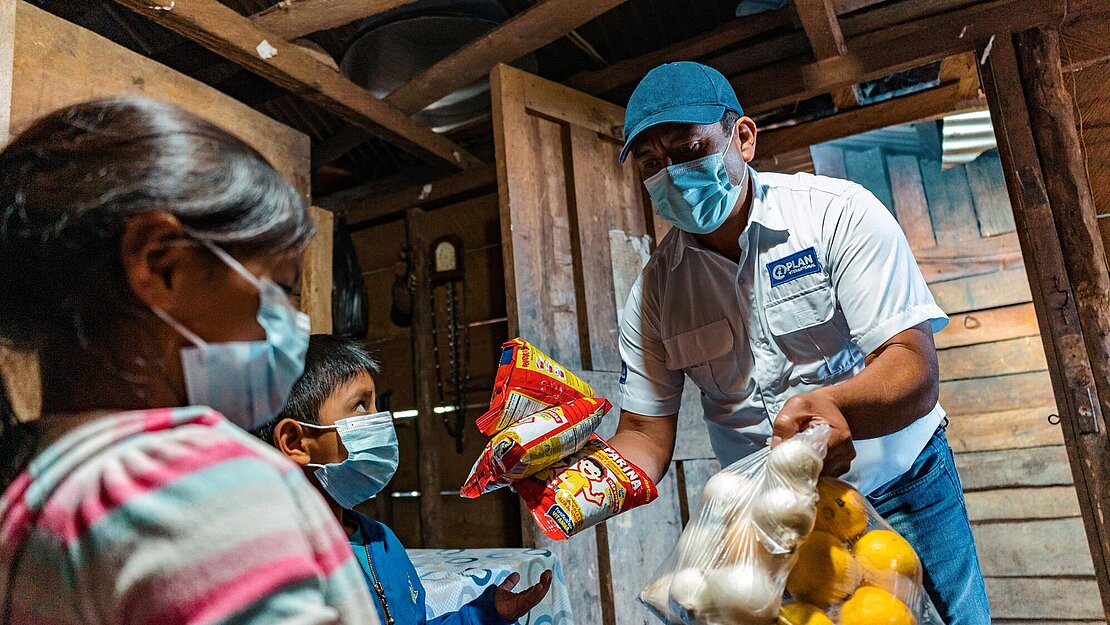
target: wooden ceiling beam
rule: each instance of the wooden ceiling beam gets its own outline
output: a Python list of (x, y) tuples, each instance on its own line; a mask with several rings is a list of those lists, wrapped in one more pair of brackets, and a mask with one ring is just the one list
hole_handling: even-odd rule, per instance
[(989, 41), (992, 36), (1008, 34), (1047, 23), (1058, 23), (1064, 16), (1065, 0), (995, 0), (890, 28), (849, 41), (849, 54), (807, 63), (784, 62), (729, 78), (746, 108), (751, 112), (761, 112), (807, 99), (838, 88), (878, 78), (970, 50)]
[(381, 14), (398, 7), (414, 3), (417, 0), (284, 0), (275, 5), (249, 17), (260, 27), (287, 40), (298, 38), (315, 32), (337, 28), (354, 22)]
[(889, 126), (917, 122), (952, 114), (986, 108), (986, 101), (978, 91), (978, 79), (974, 63), (969, 67), (961, 60), (953, 66), (965, 69), (963, 75), (943, 81), (940, 85), (931, 89), (842, 112), (817, 120), (779, 129), (759, 133), (757, 140), (757, 160), (763, 160), (801, 148)]
[(403, 214), (405, 210), (415, 207), (428, 209), (465, 198), (487, 193), (495, 193), (497, 189), (496, 167), (491, 164), (482, 167), (448, 176), (383, 195), (374, 192), (374, 185), (363, 185), (342, 191), (317, 200), (317, 204), (345, 218), (353, 228), (363, 223)]
[(113, 0), (119, 4), (257, 74), (379, 137), (423, 157), (465, 169), (481, 164), (480, 160), (446, 138), (429, 130), (395, 107), (383, 102), (298, 47), (263, 29), (250, 20), (215, 0)]
[[(794, 0), (794, 6), (815, 56), (819, 60), (847, 54), (848, 50), (832, 0)], [(836, 88), (832, 93), (834, 103), (839, 111), (857, 107), (859, 103), (854, 86)]]
[[(507, 21), (419, 73), (383, 100), (409, 114), (414, 114), (443, 97), (488, 75), (494, 66), (501, 62), (509, 63), (564, 36), (572, 30), (623, 3), (626, 0), (544, 0)], [(324, 142), (313, 154), (313, 166), (319, 167), (341, 156), (366, 140), (366, 134), (355, 129), (345, 128)]]

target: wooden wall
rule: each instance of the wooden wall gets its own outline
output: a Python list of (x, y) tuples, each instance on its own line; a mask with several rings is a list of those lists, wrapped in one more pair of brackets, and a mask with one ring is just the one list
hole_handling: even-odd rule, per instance
[[(1060, 428), (1047, 420), (1056, 408), (1037, 322), (996, 151), (987, 152), (968, 165), (942, 170), (935, 158), (874, 148), (841, 148), (835, 142), (813, 149), (818, 172), (854, 179), (889, 201), (914, 250), (938, 303), (951, 316), (950, 326), (936, 336), (941, 376), (941, 401), (951, 421), (947, 437), (955, 453), (986, 582), (995, 623), (1101, 623), (1101, 608), (1075, 491)], [(864, 162), (871, 166), (853, 168), (851, 164)]]
[[(383, 363), (383, 375), (378, 384), (379, 393), (389, 393), (390, 408), (393, 412), (416, 408), (415, 382), (418, 376), (436, 375), (434, 371), (414, 372), (412, 330), (394, 325), (390, 318), (395, 265), (406, 242), (405, 220), (399, 219), (354, 232), (353, 239), (368, 289), (370, 324), (365, 344)], [(475, 408), (465, 415), (465, 448), (459, 455), (438, 414), (432, 418), (439, 466), (440, 497), (444, 527), (440, 528), (441, 544), (426, 547), (463, 548), (518, 546), (522, 543), (518, 499), (506, 490), (473, 500), (461, 499), (456, 492), (488, 439), (476, 430), (474, 419), (483, 409)], [(505, 308), (498, 199), (495, 192), (428, 211), (423, 239), (429, 244), (441, 235), (452, 234), (461, 238), (465, 249), (465, 307), (460, 321), (471, 322), (504, 319)], [(501, 343), (508, 339), (505, 321), (496, 321), (470, 329), (470, 404), (488, 404)], [(388, 522), (406, 546), (421, 547), (421, 517), (418, 497), (388, 497), (389, 504), (373, 511)], [(419, 448), (414, 420), (398, 421), (401, 458), (398, 473), (387, 489), (398, 494), (420, 491), (419, 470)], [(442, 363), (447, 366), (445, 292), (436, 290), (436, 305)]]
[[(69, 104), (119, 94), (138, 94), (171, 102), (212, 121), (256, 148), (309, 199), (310, 195), (310, 141), (307, 136), (264, 115), (210, 87), (21, 0), (0, 0), (0, 142), (21, 131), (38, 117)], [(306, 282), (302, 307), (313, 314), (315, 328), (330, 329), (330, 280), (329, 276), (331, 236), (320, 236), (310, 249), (305, 270)], [(0, 370), (4, 371), (18, 413), (25, 417), (37, 415), (40, 406), (37, 361), (23, 355), (0, 351)], [(328, 215), (322, 215), (321, 232), (329, 233)]]

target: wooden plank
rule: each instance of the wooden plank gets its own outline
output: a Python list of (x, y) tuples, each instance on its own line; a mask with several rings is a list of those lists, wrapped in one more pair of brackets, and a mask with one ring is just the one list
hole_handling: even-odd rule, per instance
[(1011, 305), (1031, 301), (1031, 295), (1027, 276), (1024, 270), (1017, 269), (1003, 272), (995, 275), (977, 276), (950, 281), (938, 282), (928, 285), (938, 305), (949, 314)]
[(605, 525), (609, 548), (608, 559), (610, 563), (615, 621), (617, 625), (641, 625), (653, 622), (655, 618), (638, 600), (639, 591), (645, 586), (676, 545), (682, 529), (682, 523), (676, 471), (670, 471), (659, 483), (659, 497), (655, 502), (610, 519)]
[(996, 577), (1032, 577), (1093, 576), (1094, 572), (1083, 534), (1082, 519), (1076, 517), (1072, 518), (1041, 520), (1027, 520), (982, 524), (974, 526), (974, 534), (982, 571), (985, 576)]
[(950, 322), (947, 328), (934, 336), (936, 347), (940, 349), (1038, 335), (1039, 329), (1034, 304), (1023, 304), (1003, 308), (950, 315)]
[(1049, 415), (1058, 413), (1054, 403), (1043, 406), (987, 413), (961, 415), (950, 417), (950, 424), (947, 433), (949, 442), (953, 450), (961, 452), (1012, 449), (1064, 444), (1059, 424), (1053, 425), (1048, 421)]
[(936, 242), (918, 162), (917, 156), (891, 154), (886, 157), (886, 167), (889, 174), (893, 198), (893, 206), (897, 219), (913, 249), (935, 246)]
[(938, 161), (922, 160), (920, 166), (936, 237), (937, 243), (950, 243), (979, 238), (979, 228), (976, 219), (965, 172), (961, 165), (944, 171)]
[(333, 247), (334, 217), (331, 212), (315, 207), (310, 207), (309, 212), (316, 224), (316, 235), (309, 244), (302, 258), (300, 309), (310, 316), (312, 333), (332, 334)]
[[(1110, 278), (1105, 247), (1097, 224), (1097, 213), (1083, 157), (1071, 93), (1062, 77), (1059, 38), (1056, 31), (1030, 30), (1017, 35), (1014, 40), (1018, 71), (1025, 88), (1031, 130), (1043, 173), (1043, 190), (1049, 201), (1051, 215), (1059, 240), (1064, 272), (1067, 278), (1086, 356), (1081, 365), (1089, 366), (1091, 375), (1076, 386), (1068, 385), (1074, 400), (1066, 416), (1064, 434), (1072, 450), (1076, 479), (1081, 485), (1081, 504), (1090, 510), (1086, 515), (1088, 537), (1101, 591), (1104, 612), (1110, 616), (1110, 524), (1106, 520), (1110, 512), (1110, 489), (1106, 477), (1110, 472), (1110, 440), (1106, 435), (1110, 405)], [(1070, 315), (1053, 313), (1056, 322)]]
[(665, 48), (651, 51), (641, 56), (616, 62), (602, 69), (580, 72), (571, 76), (565, 83), (569, 87), (593, 94), (599, 94), (628, 84), (639, 79), (653, 68), (667, 62), (695, 60), (723, 49), (727, 49), (764, 32), (792, 25), (793, 11), (789, 8), (782, 8), (736, 19), (708, 32)]
[[(802, 2), (794, 1), (794, 6), (805, 33), (816, 58), (823, 59), (846, 54), (847, 49), (834, 4), (833, 0), (810, 0)], [(832, 96), (838, 111), (856, 107), (859, 103), (855, 89), (850, 85), (833, 90)]]
[(482, 166), (385, 195), (372, 195), (362, 186), (346, 190), (316, 199), (317, 204), (347, 218), (352, 225), (365, 221), (376, 220), (401, 213), (408, 208), (419, 207), (427, 209), (447, 205), (482, 194), (496, 192), (496, 167), (491, 164)]
[(985, 102), (977, 97), (971, 98), (964, 96), (960, 84), (956, 82), (948, 82), (928, 90), (862, 107), (793, 126), (761, 132), (758, 136), (757, 150), (761, 157), (780, 153), (889, 126), (915, 122), (958, 112), (981, 109)]
[(900, 25), (866, 37), (866, 41), (859, 48), (849, 39), (851, 53), (810, 63), (784, 62), (729, 78), (750, 113), (764, 111), (826, 93), (840, 87), (870, 80), (973, 49), (996, 35), (1014, 32), (1042, 24), (1058, 22), (1064, 13), (1063, 2), (1056, 0), (997, 0)]
[[(830, 145), (813, 145), (810, 149), (816, 174), (838, 178), (847, 179), (844, 151), (838, 147)], [(775, 132), (771, 131), (760, 136), (760, 148), (762, 151), (764, 137)], [(775, 153), (778, 148), (769, 148), (768, 152)]]
[(488, 74), (497, 63), (510, 62), (565, 35), (570, 31), (621, 4), (625, 0), (546, 0), (524, 11), (415, 76), (389, 96), (388, 100), (403, 110), (414, 112)]
[[(1110, 103), (1110, 58), (1101, 63), (1086, 67), (1080, 71), (1073, 71), (1065, 76), (1074, 95), (1080, 134), (1083, 140), (1082, 147), (1096, 209), (1101, 216), (1110, 212)], [(1103, 34), (1104, 39), (1110, 43), (1110, 37)]]
[(1002, 272), (1007, 270), (1025, 268), (1018, 239), (1016, 233), (1010, 233), (978, 240), (974, 245), (951, 243), (913, 251), (918, 264), (927, 282), (931, 283), (940, 282), (978, 275)]
[(1061, 47), (1065, 71), (1079, 73), (1092, 67), (1110, 60), (1110, 41), (1107, 37), (1107, 24), (1110, 17), (1110, 6), (1101, 0), (1082, 0), (1072, 3), (1072, 8), (1069, 12), (1069, 19), (1060, 27)]
[(893, 213), (893, 200), (890, 187), (886, 174), (886, 169), (881, 148), (876, 147), (863, 150), (845, 150), (845, 162), (848, 179), (852, 180), (860, 184), (870, 191)]
[(286, 40), (291, 40), (319, 31), (332, 29), (383, 13), (398, 7), (414, 3), (417, 0), (285, 0), (249, 17), (261, 28), (277, 35)]
[(254, 22), (215, 0), (174, 0), (170, 11), (170, 0), (114, 0), (119, 4), (259, 75), (371, 133), (418, 155), (465, 169), (481, 164), (478, 159), (445, 137), (425, 128), (396, 107), (383, 102), (298, 47), (286, 44), (280, 37), (257, 26)]
[(980, 228), (980, 234), (984, 237), (991, 237), (1002, 234), (1014, 232), (1015, 228), (1013, 213), (1006, 190), (997, 150), (990, 150), (966, 165), (966, 171)]
[[(624, 2), (624, 0), (545, 0), (534, 5), (414, 76), (407, 82), (385, 97), (384, 101), (410, 114), (416, 113), (441, 98), (486, 76), (497, 64), (511, 62), (566, 35), (570, 31)], [(345, 128), (327, 140), (328, 145), (314, 154), (316, 167), (333, 161), (366, 140), (368, 135), (356, 128)]]
[(13, 87), (13, 69), (16, 40), (17, 16), (17, 0), (0, 0), (0, 145), (6, 145), (11, 137), (9, 133)]
[(721, 469), (720, 463), (715, 459), (689, 459), (681, 462), (683, 469), (685, 495), (689, 514), (691, 519), (696, 514), (702, 493), (708, 480)]
[(992, 620), (996, 624), (1005, 619), (1019, 619), (1023, 622), (1041, 624), (1053, 619), (1065, 621), (1072, 625), (1077, 618), (1091, 620), (1105, 618), (1098, 608), (1097, 599), (1098, 587), (1092, 578), (1075, 578), (1063, 580), (1048, 578), (985, 578), (990, 603)]
[(129, 94), (151, 97), (175, 104), (207, 119), (254, 147), (300, 190), (307, 201), (310, 187), (308, 163), (309, 137), (196, 80), (172, 70), (92, 32), (48, 13), (26, 2), (17, 2), (17, 31), (12, 78), (11, 129), (13, 134), (21, 131), (42, 115), (65, 106), (95, 98)]
[[(1080, 514), (1075, 488), (1068, 486), (1040, 488), (1016, 488), (968, 493), (965, 497), (967, 505), (969, 519), (974, 523), (986, 521), (1013, 520), (1078, 518)], [(1089, 555), (1084, 551), (1082, 559), (1089, 561)], [(1081, 532), (1071, 539), (1081, 540)]]
[(1072, 475), (1068, 467), (1066, 450), (1063, 445), (1021, 449), (1008, 449), (955, 454), (956, 465), (965, 492), (1033, 486), (1071, 486), (1073, 482)]
[(940, 402), (950, 416), (1019, 409), (1031, 406), (1051, 405), (1054, 401), (1050, 379), (1046, 371), (1041, 371), (967, 380), (940, 382)]
[(574, 191), (574, 218), (571, 229), (577, 233), (578, 258), (574, 262), (580, 273), (580, 309), (586, 322), (580, 329), (586, 331), (589, 357), (584, 359), (584, 367), (596, 371), (620, 372), (621, 362), (618, 346), (617, 302), (613, 296), (614, 288), (609, 230), (616, 229), (637, 237), (647, 233), (636, 174), (632, 167), (621, 165), (618, 160), (621, 144), (607, 139), (599, 139), (597, 133), (575, 124), (569, 128), (572, 175)]
[[(1042, 170), (1040, 152), (1032, 131), (1033, 123), (1026, 100), (1029, 89), (1024, 83), (1016, 47), (1012, 38), (1003, 38), (984, 59), (981, 70), (984, 89), (991, 103), (990, 109), (1019, 236), (1026, 257), (1038, 319), (1055, 388), (1067, 453), (1075, 482), (1105, 614), (1110, 614), (1110, 539), (1104, 527), (1110, 493), (1103, 477), (1110, 459), (1104, 438), (1089, 434), (1076, 416), (1080, 410), (1089, 409), (1089, 397), (1085, 389), (1092, 387), (1096, 374), (1085, 345), (1076, 302), (1067, 283), (1062, 283), (1061, 277), (1067, 275), (1067, 266)], [(1101, 472), (1088, 476), (1087, 467), (1102, 466)]]
[(406, 213), (406, 236), (417, 286), (413, 298), (412, 336), (413, 340), (413, 370), (416, 381), (416, 401), (418, 413), (415, 424), (419, 465), (421, 549), (441, 547), (444, 526), (439, 495), (441, 488), (438, 447), (436, 437), (442, 425), (439, 415), (433, 413), (436, 403), (434, 381), (436, 373), (432, 360), (433, 352), (431, 288), (429, 278), (430, 263), (428, 252), (431, 242), (426, 235), (426, 212), (414, 207)]
[(1047, 370), (1043, 343), (1038, 335), (1021, 338), (938, 350), (940, 377), (942, 381), (987, 377), (1008, 374)]

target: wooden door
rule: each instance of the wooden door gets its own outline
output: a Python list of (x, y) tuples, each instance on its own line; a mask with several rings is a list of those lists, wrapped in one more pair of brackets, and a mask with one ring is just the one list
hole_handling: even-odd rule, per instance
[[(623, 108), (504, 65), (492, 71), (492, 91), (510, 335), (522, 336), (589, 381), (600, 395), (619, 405), (618, 316), (628, 292), (656, 241), (664, 234), (664, 225), (655, 218), (633, 166), (617, 163), (623, 139)], [(525, 540), (556, 553), (562, 562), (578, 625), (626, 625), (655, 622), (635, 598), (673, 546), (706, 479), (717, 468), (701, 418), (697, 388), (688, 383), (680, 418), (680, 433), (673, 466), (659, 485), (659, 500), (558, 544), (534, 531), (530, 517), (524, 515)], [(616, 430), (616, 408), (599, 431), (604, 437)]]

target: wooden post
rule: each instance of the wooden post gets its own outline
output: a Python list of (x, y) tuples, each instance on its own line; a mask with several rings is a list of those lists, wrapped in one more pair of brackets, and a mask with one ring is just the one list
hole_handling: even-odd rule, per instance
[(317, 233), (306, 250), (302, 262), (301, 294), (300, 309), (310, 316), (313, 333), (330, 334), (332, 330), (333, 241), (334, 225), (334, 217), (331, 212), (315, 207), (309, 207), (309, 213), (316, 223)]
[(416, 420), (418, 447), (422, 548), (442, 547), (440, 540), (442, 525), (441, 521), (439, 463), (436, 432), (437, 418), (435, 411), (434, 367), (431, 360), (433, 349), (431, 297), (429, 276), (430, 260), (428, 253), (428, 241), (424, 238), (426, 213), (423, 209), (413, 208), (406, 211), (406, 233), (417, 284), (416, 291), (414, 295), (412, 333), (418, 416)]
[[(1076, 247), (1094, 245), (1089, 241), (1069, 241), (1076, 226), (1057, 228), (1062, 216), (1083, 220), (1085, 211), (1075, 179), (1086, 185), (1086, 177), (1081, 164), (1073, 170), (1079, 151), (1079, 143), (1066, 144), (1066, 132), (1076, 132), (1068, 93), (1051, 89), (1036, 95), (1038, 87), (1024, 82), (1023, 78), (1044, 82), (1043, 87), (1061, 88), (1058, 62), (1051, 71), (1043, 65), (1044, 53), (1051, 53), (1055, 38), (1037, 34), (1028, 42), (1023, 34), (1022, 44), (1037, 47), (1020, 51), (1020, 64), (1030, 66), (1019, 69), (1019, 55), (1010, 37), (998, 37), (981, 69), (1016, 223), (1061, 420), (1061, 424), (1105, 613), (1110, 618), (1110, 531), (1105, 520), (1110, 512), (1110, 484), (1105, 480), (1110, 463), (1110, 451), (1105, 438), (1105, 421), (1098, 422), (1098, 432), (1083, 411), (1091, 412), (1091, 398), (1109, 398), (1105, 391), (1107, 358), (1092, 358), (1087, 333), (1105, 337), (1110, 326), (1099, 326), (1097, 312), (1092, 316), (1091, 288), (1085, 285), (1082, 305), (1071, 274), (1098, 282), (1097, 274), (1103, 255), (1074, 256)], [(1046, 185), (1046, 179), (1067, 175), (1077, 177), (1066, 182), (1054, 181)], [(1039, 123), (1055, 127), (1034, 129)], [(1042, 59), (1041, 67), (1036, 69), (1036, 58)], [(1043, 141), (1055, 142), (1052, 150)]]

